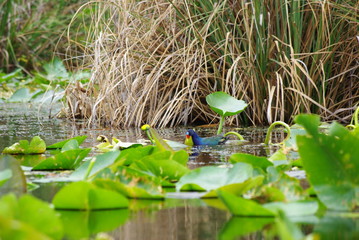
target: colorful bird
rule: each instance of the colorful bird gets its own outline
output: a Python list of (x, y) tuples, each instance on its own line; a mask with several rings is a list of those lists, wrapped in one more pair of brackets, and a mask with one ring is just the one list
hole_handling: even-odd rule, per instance
[(216, 145), (223, 144), (229, 139), (223, 135), (218, 135), (211, 137), (203, 138), (199, 137), (197, 133), (194, 130), (190, 129), (186, 132), (186, 135), (185, 144), (190, 146), (197, 145)]

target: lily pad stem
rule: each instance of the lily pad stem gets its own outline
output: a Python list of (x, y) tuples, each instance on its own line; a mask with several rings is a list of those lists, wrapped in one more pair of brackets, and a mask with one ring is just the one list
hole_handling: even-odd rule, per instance
[(95, 157), (91, 159), (88, 167), (86, 172), (84, 176), (84, 177), (85, 182), (88, 178), (92, 169), (93, 169), (94, 163), (96, 162), (96, 158)]
[(280, 125), (286, 128), (287, 132), (287, 136), (284, 140), (284, 141), (288, 139), (290, 136), (291, 131), (289, 125), (281, 121), (275, 121), (277, 122), (273, 122), (270, 126), (267, 131), (266, 137), (264, 143), (265, 144), (269, 144), (271, 138), (271, 134), (274, 128), (278, 125)]
[(217, 135), (221, 134), (222, 132), (223, 126), (225, 122), (225, 116), (221, 116), (221, 117), (218, 128)]
[(228, 132), (224, 134), (224, 138), (225, 137), (229, 135), (234, 135), (240, 140), (244, 140), (243, 136), (236, 132)]

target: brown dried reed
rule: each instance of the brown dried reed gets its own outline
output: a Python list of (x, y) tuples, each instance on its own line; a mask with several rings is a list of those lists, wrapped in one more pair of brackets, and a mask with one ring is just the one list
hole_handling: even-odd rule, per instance
[(160, 127), (211, 121), (217, 118), (204, 101), (205, 96), (215, 91), (224, 91), (250, 104), (244, 115), (227, 118), (227, 124), (266, 124), (278, 120), (291, 122), (293, 116), (300, 113), (309, 112), (320, 114), (326, 120), (348, 121), (352, 112), (359, 100), (358, 62), (359, 56), (359, 44), (356, 38), (358, 31), (358, 3), (354, 1), (282, 1), (278, 0), (266, 1), (207, 1), (131, 0), (114, 1), (92, 1), (82, 6), (72, 20), (78, 25), (84, 12), (92, 14), (92, 21), (82, 23), (88, 34), (86, 39), (77, 38), (76, 30), (69, 26), (68, 35), (71, 45), (68, 55), (70, 60), (82, 61), (84, 68), (90, 68), (92, 72), (91, 82), (85, 89), (79, 85), (69, 86), (67, 95), (71, 116), (85, 118), (91, 124), (111, 125), (120, 127), (137, 126), (146, 123)]

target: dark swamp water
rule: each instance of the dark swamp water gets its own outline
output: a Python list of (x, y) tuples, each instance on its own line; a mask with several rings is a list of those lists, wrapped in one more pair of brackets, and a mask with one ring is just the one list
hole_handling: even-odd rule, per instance
[[(66, 239), (171, 239), (180, 240), (209, 239), (232, 239), (238, 232), (243, 236), (234, 239), (262, 239), (273, 238), (272, 224), (265, 224), (266, 219), (254, 218), (242, 218), (232, 217), (230, 213), (210, 206), (216, 204), (214, 200), (204, 200), (198, 199), (196, 193), (189, 193), (179, 194), (173, 193), (164, 201), (132, 200), (130, 210), (100, 211), (91, 212), (59, 211), (66, 221)], [(73, 137), (81, 135), (89, 136), (81, 146), (90, 147), (97, 145), (96, 139), (98, 135), (114, 136), (125, 142), (132, 142), (137, 139), (146, 138), (141, 129), (132, 129), (122, 130), (107, 128), (91, 128), (80, 122), (75, 123), (62, 119), (49, 119), (47, 112), (29, 104), (3, 104), (0, 108), (0, 150), (22, 139), (30, 140), (34, 136), (39, 136), (44, 139), (47, 145)], [(243, 152), (263, 156), (274, 153), (277, 148), (267, 149), (260, 143), (264, 141), (265, 135), (264, 129), (249, 128), (238, 130), (249, 143), (238, 145), (226, 145), (202, 149), (190, 157), (188, 164), (190, 168), (208, 165), (228, 165), (227, 160), (232, 153)], [(298, 219), (294, 221), (299, 224), (303, 234), (318, 233), (324, 239), (356, 239), (359, 235), (359, 223), (358, 218), (344, 218), (337, 215), (329, 216), (322, 218)], [(45, 201), (50, 202), (55, 194), (65, 183), (39, 183), (40, 187), (29, 193)], [(157, 130), (164, 138), (182, 142), (187, 128), (179, 128), (163, 129)], [(27, 178), (35, 182), (39, 178), (49, 178), (66, 173), (39, 172), (33, 173), (25, 171)], [(216, 129), (198, 128), (198, 132), (204, 136), (209, 136), (215, 133)], [(252, 232), (242, 235), (255, 224), (263, 225), (262, 230)], [(285, 136), (279, 132), (273, 142), (280, 141)], [(23, 165), (30, 165), (26, 160), (18, 160)], [(229, 128), (225, 131), (234, 130)]]

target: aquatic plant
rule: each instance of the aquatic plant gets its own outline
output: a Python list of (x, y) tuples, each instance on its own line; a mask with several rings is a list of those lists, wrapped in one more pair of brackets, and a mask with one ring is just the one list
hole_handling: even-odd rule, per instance
[(272, 123), (267, 130), (266, 137), (264, 143), (264, 144), (268, 144), (270, 143), (271, 135), (272, 132), (276, 126), (283, 126), (285, 129), (287, 133), (287, 135), (285, 139), (282, 141), (284, 142), (289, 139), (291, 134), (291, 130), (289, 126), (289, 125), (284, 122), (280, 121), (275, 121), (277, 122)]
[[(63, 56), (71, 47), (67, 46), (67, 41), (63, 34), (71, 20), (72, 16), (76, 11), (81, 3), (86, 1), (58, 1), (57, 5), (50, 2), (37, 0), (31, 1), (21, 0), (17, 1), (11, 0), (5, 0), (0, 3), (1, 12), (0, 10), (0, 71), (3, 70), (8, 73), (13, 71), (18, 68), (23, 69), (28, 75), (32, 70), (41, 71), (44, 62), (50, 62), (56, 53)], [(77, 29), (77, 33), (81, 36), (81, 29)], [(85, 18), (90, 15), (82, 14)], [(75, 65), (74, 61), (71, 62)]]
[(320, 121), (319, 116), (311, 115), (300, 115), (296, 117), (295, 121), (306, 129), (307, 135), (297, 137), (297, 142), (300, 155), (303, 162), (303, 166), (306, 171), (308, 179), (317, 194), (319, 199), (330, 209), (351, 211), (359, 206), (359, 199), (358, 195), (359, 183), (359, 178), (357, 172), (359, 168), (359, 158), (358, 160), (359, 149), (355, 147), (359, 144), (359, 130), (350, 131), (337, 123), (334, 123), (329, 127), (329, 134), (321, 133), (318, 128)]
[(6, 147), (2, 152), (2, 153), (7, 154), (41, 154), (45, 152), (46, 150), (46, 145), (44, 141), (38, 136), (34, 136), (30, 142), (30, 144), (28, 140), (21, 140), (17, 143), (16, 143), (9, 147)]
[(248, 105), (242, 100), (238, 100), (224, 92), (215, 92), (206, 96), (206, 99), (207, 103), (213, 111), (220, 115), (220, 120), (218, 128), (217, 134), (221, 134), (222, 133), (222, 129), (224, 125), (225, 119), (225, 117), (236, 115), (240, 113), (245, 110), (245, 109)]

